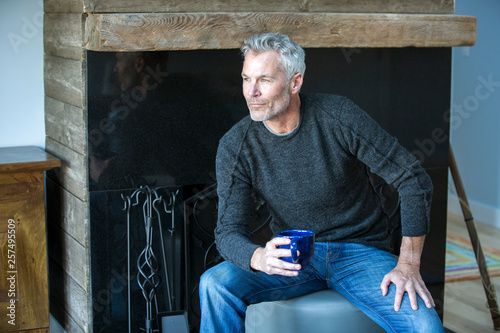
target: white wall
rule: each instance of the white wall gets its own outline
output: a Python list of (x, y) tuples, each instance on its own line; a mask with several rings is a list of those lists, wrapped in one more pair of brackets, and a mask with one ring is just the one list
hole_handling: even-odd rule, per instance
[(43, 5), (41, 0), (0, 0), (0, 107), (0, 147), (34, 145), (41, 148), (45, 148), (44, 107), (43, 71)]
[[(473, 47), (459, 48), (453, 48), (453, 71), (451, 134), (451, 141), (464, 185), (471, 206), (472, 212), (476, 220), (500, 227), (500, 62), (499, 58), (500, 50), (500, 2), (496, 0), (456, 0), (455, 14), (460, 15), (471, 15), (477, 17), (477, 42)], [(461, 214), (457, 198), (452, 195), (449, 201), (450, 210), (456, 213)]]

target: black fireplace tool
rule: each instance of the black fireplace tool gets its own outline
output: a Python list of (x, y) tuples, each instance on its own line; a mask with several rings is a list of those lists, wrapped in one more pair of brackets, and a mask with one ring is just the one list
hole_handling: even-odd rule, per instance
[[(131, 275), (131, 230), (130, 226), (131, 220), (131, 211), (132, 207), (142, 205), (143, 220), (146, 240), (144, 247), (137, 258), (136, 264), (138, 269), (137, 278), (138, 285), (145, 300), (146, 311), (145, 322), (145, 327), (141, 329), (147, 333), (158, 332), (161, 326), (162, 332), (168, 331), (166, 325), (172, 324), (177, 325), (184, 322), (187, 329), (187, 316), (181, 311), (173, 311), (167, 261), (167, 254), (165, 248), (165, 239), (163, 233), (163, 228), (161, 218), (163, 212), (170, 214), (171, 220), (170, 228), (166, 228), (172, 235), (175, 230), (175, 207), (178, 190), (174, 193), (166, 191), (167, 199), (158, 194), (158, 189), (152, 189), (147, 186), (142, 186), (129, 196), (121, 196), (125, 204), (124, 210), (126, 211), (127, 221), (127, 251), (128, 265), (127, 269), (128, 275), (128, 320), (129, 332), (132, 332)], [(165, 314), (175, 320), (166, 321), (159, 318), (159, 313), (157, 295), (157, 289), (161, 282), (160, 269), (160, 265), (153, 249), (153, 235), (155, 228), (155, 219), (157, 222), (157, 228), (160, 234), (161, 252), (164, 280), (166, 286), (168, 305), (169, 309)], [(157, 326), (153, 323), (158, 318)]]

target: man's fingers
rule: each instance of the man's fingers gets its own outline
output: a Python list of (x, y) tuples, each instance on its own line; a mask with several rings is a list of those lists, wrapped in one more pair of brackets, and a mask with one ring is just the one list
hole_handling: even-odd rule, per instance
[(386, 296), (388, 294), (389, 286), (391, 283), (391, 279), (386, 275), (383, 280), (380, 286), (380, 287), (382, 291), (383, 296)]
[(412, 284), (410, 280), (406, 285), (406, 291), (408, 294), (411, 306), (413, 310), (417, 310), (418, 309), (418, 305), (417, 298), (414, 286), (413, 287), (413, 282)]
[(273, 267), (269, 270), (268, 274), (273, 275), (292, 276), (296, 276), (300, 273), (299, 272), (298, 270), (292, 270), (282, 269), (277, 267)]
[(266, 269), (266, 273), (272, 275), (296, 276), (298, 275), (298, 271), (301, 269), (301, 265), (296, 264), (292, 264), (284, 261), (277, 258), (273, 258), (272, 260), (269, 260), (268, 265)]
[(432, 297), (420, 275), (416, 273), (406, 272), (400, 269), (395, 269), (384, 276), (384, 278), (380, 286), (384, 297), (388, 294), (390, 284), (393, 283), (396, 287), (396, 292), (394, 304), (394, 310), (399, 311), (401, 306), (404, 294), (408, 293), (410, 304), (413, 310), (418, 310), (418, 295), (424, 302), (427, 308), (435, 307), (435, 303)]
[(282, 237), (276, 237), (271, 240), (267, 243), (262, 256), (262, 271), (270, 275), (297, 276), (298, 272), (301, 268), (301, 265), (289, 263), (285, 261), (279, 258), (286, 257), (290, 257), (291, 253), (289, 249), (280, 249), (278, 245), (285, 245), (290, 243), (290, 239)]
[(301, 266), (300, 264), (295, 264), (287, 262), (278, 258), (274, 258), (276, 259), (272, 260), (272, 265), (280, 269), (291, 270), (300, 270)]
[(288, 249), (276, 249), (274, 253), (273, 252), (273, 256), (277, 258), (286, 257), (291, 257), (292, 255), (290, 250)]
[(289, 238), (283, 237), (276, 237), (272, 239), (265, 245), (269, 245), (272, 246), (277, 247), (280, 245), (286, 245), (291, 243), (291, 241)]
[(394, 305), (394, 309), (395, 311), (399, 311), (401, 306), (402, 301), (405, 290), (400, 286), (396, 285), (396, 292)]
[(416, 289), (417, 294), (420, 296), (426, 305), (427, 308), (430, 308), (435, 307), (435, 303), (433, 298), (431, 294), (423, 283), (422, 281), (422, 284), (418, 284), (415, 289)]

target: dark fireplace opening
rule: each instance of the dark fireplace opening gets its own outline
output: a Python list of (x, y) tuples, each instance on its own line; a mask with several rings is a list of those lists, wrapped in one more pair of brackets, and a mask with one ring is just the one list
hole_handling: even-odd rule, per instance
[[(205, 268), (221, 260), (212, 241), (216, 209), (215, 182), (215, 157), (218, 141), (231, 126), (247, 114), (246, 106), (240, 92), (239, 74), (234, 76), (234, 70), (241, 66), (241, 59), (235, 49), (217, 52), (204, 52), (202, 56), (190, 52), (88, 53), (89, 173), (90, 177), (92, 293), (94, 317), (93, 326), (96, 332), (112, 331), (117, 327), (125, 331), (130, 327), (135, 332), (150, 326), (157, 330), (159, 322), (148, 323), (147, 298), (140, 284), (136, 261), (147, 242), (144, 218), (140, 207), (133, 207), (129, 212), (131, 229), (127, 233), (124, 197), (131, 196), (134, 191), (147, 188), (164, 197), (168, 193), (177, 193), (172, 227), (163, 226), (164, 239), (159, 238), (160, 228), (153, 227), (152, 251), (155, 255), (160, 268), (154, 278), (160, 279), (153, 304), (154, 312), (187, 311), (191, 328), (196, 327), (199, 310), (197, 295), (197, 281)], [(160, 215), (162, 222), (172, 218), (171, 213), (153, 211), (154, 216)], [(163, 269), (162, 243), (166, 250), (167, 274)], [(130, 277), (126, 274), (128, 261), (133, 261)], [(127, 237), (131, 239), (132, 251), (126, 252)], [(129, 307), (127, 294), (132, 294)], [(122, 283), (117, 287), (118, 276)], [(143, 200), (144, 195), (140, 195), (137, 200)], [(128, 279), (133, 288), (128, 289)]]
[[(176, 193), (175, 206), (154, 213), (150, 223), (157, 225), (157, 216), (162, 222), (163, 241), (158, 228), (153, 230), (151, 249), (159, 263), (158, 275), (161, 280), (156, 291), (158, 312), (186, 311), (191, 332), (198, 330), (200, 313), (197, 286), (202, 272), (223, 260), (216, 250), (213, 234), (217, 218), (215, 159), (218, 141), (230, 127), (249, 113), (241, 92), (241, 74), (242, 60), (238, 50), (191, 50), (193, 51), (107, 53), (87, 51), (89, 176), (90, 192), (91, 293), (93, 306), (93, 332), (128, 331), (138, 332), (145, 328), (146, 302), (137, 277), (137, 261), (147, 242), (146, 220), (140, 204), (127, 211), (125, 198), (130, 197), (139, 189), (150, 189), (166, 200)], [(383, 127), (419, 158), (423, 156), (418, 139), (430, 136), (437, 127), (448, 133), (448, 121), (442, 117), (449, 107), (451, 55), (450, 48), (355, 49), (326, 48), (322, 49), (306, 49), (307, 68), (302, 92), (333, 93), (349, 97), (366, 111)], [(434, 202), (446, 204), (447, 182), (440, 174), (447, 171), (447, 146), (436, 143), (433, 152), (420, 159), (435, 182)], [(263, 244), (272, 236), (267, 226), (271, 218), (264, 202), (255, 196), (255, 213), (251, 218), (254, 241)], [(424, 267), (428, 274), (423, 278), (436, 284), (444, 283), (440, 268)], [(431, 219), (442, 220), (442, 210), (436, 210)], [(166, 252), (167, 274), (164, 269), (162, 252)], [(129, 324), (128, 305), (129, 293), (132, 306)], [(127, 273), (128, 261), (132, 261), (130, 278)], [(441, 231), (437, 230), (436, 239), (444, 239)], [(130, 217), (130, 228), (127, 233), (127, 212)], [(131, 245), (127, 252), (128, 237)]]
[[(216, 183), (176, 187), (158, 187), (150, 188), (146, 185), (136, 189), (124, 189), (92, 192), (92, 209), (91, 213), (92, 225), (92, 280), (94, 325), (100, 332), (127, 331), (130, 325), (132, 332), (137, 332), (146, 327), (146, 318), (148, 318), (146, 293), (151, 294), (151, 284), (141, 275), (147, 275), (149, 280), (158, 282), (154, 289), (154, 298), (151, 303), (154, 316), (152, 325), (155, 330), (158, 324), (156, 315), (182, 311), (186, 313), (191, 331), (198, 331), (201, 312), (199, 303), (198, 290), (199, 279), (204, 271), (223, 261), (216, 248), (214, 233), (217, 221), (217, 202)], [(273, 236), (268, 226), (271, 218), (264, 202), (255, 196), (250, 228), (253, 242), (263, 245)], [(150, 191), (153, 202), (157, 198), (167, 199), (153, 206), (150, 239), (153, 265), (148, 265), (144, 257), (148, 241), (147, 216), (147, 196)], [(156, 266), (154, 274), (149, 266)], [(127, 271), (130, 260), (130, 275)], [(175, 204), (171, 199), (175, 194)]]

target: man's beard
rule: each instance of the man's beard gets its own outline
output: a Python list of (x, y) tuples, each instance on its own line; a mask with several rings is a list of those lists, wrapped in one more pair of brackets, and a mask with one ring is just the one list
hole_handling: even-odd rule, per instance
[[(246, 101), (250, 112), (251, 119), (255, 121), (264, 121), (271, 120), (286, 110), (290, 103), (290, 96), (288, 93), (288, 87), (284, 87), (280, 94), (273, 100), (273, 104), (269, 106), (269, 100), (263, 99), (253, 99)], [(263, 103), (264, 105), (260, 107), (252, 109), (250, 105), (252, 103)]]

